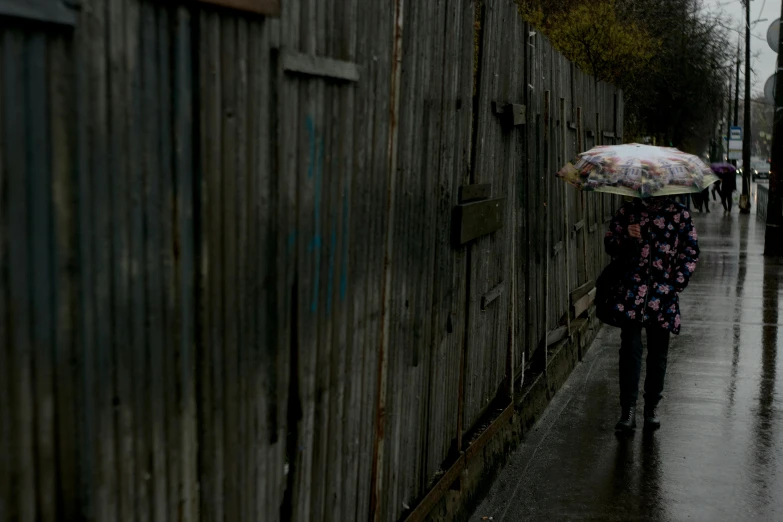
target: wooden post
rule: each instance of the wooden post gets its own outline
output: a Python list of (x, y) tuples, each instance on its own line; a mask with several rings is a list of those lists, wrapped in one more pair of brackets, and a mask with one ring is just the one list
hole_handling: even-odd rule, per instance
[(388, 187), (383, 282), (381, 298), (382, 307), (378, 361), (378, 380), (375, 435), (373, 446), (373, 461), (370, 511), (372, 520), (379, 522), (385, 518), (380, 507), (380, 500), (384, 494), (383, 474), (385, 427), (385, 412), (388, 363), (386, 351), (390, 335), (391, 280), (392, 276), (391, 261), (393, 255), (394, 191), (397, 167), (397, 142), (400, 100), (399, 95), (401, 81), (404, 8), (404, 0), (395, 0), (393, 35), (394, 35), (391, 70), (391, 87), (390, 98), (391, 114), (387, 153), (389, 165), (388, 174)]
[[(548, 205), (551, 189), (551, 176), (546, 176), (546, 192), (544, 204), (545, 208), (546, 238), (545, 258), (544, 307), (544, 333), (543, 358), (543, 370), (547, 365), (547, 353), (549, 326), (549, 316), (550, 294), (549, 290), (550, 272), (552, 252), (551, 235), (549, 232), (550, 226), (550, 215)], [(544, 149), (543, 153), (544, 163), (544, 172), (550, 172), (549, 143), (549, 135), (551, 127), (551, 92), (548, 90), (544, 92)]]
[[(585, 220), (586, 226), (582, 230), (583, 258), (583, 268), (585, 272), (585, 280), (589, 280), (591, 276), (589, 264), (588, 245), (587, 239), (589, 227), (591, 224), (589, 220), (589, 200), (584, 192), (580, 192), (580, 200), (582, 212), (582, 219)], [(576, 108), (577, 141), (578, 153), (584, 152), (584, 134), (582, 118), (582, 106)]]
[[(562, 268), (565, 272), (566, 290), (565, 295), (570, 297), (572, 273), (570, 262), (572, 225), (571, 221), (571, 216), (568, 194), (563, 199), (564, 207), (563, 211), (565, 215), (564, 224), (564, 250), (565, 262)], [(566, 121), (566, 102), (565, 98), (560, 98), (560, 119), (563, 123), (561, 126), (561, 145), (564, 158), (566, 155), (566, 150), (568, 141)], [(566, 313), (566, 324), (570, 333), (570, 306)]]

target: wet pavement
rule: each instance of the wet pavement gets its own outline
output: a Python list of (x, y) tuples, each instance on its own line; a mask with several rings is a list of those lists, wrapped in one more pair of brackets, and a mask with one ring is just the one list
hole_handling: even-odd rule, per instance
[(764, 227), (753, 214), (724, 216), (718, 202), (711, 214), (694, 213), (702, 251), (701, 262), (691, 284), (681, 297), (683, 328), (680, 337), (673, 337), (663, 401), (658, 408), (663, 428), (651, 435), (639, 429), (632, 438), (616, 437), (613, 428), (620, 414), (617, 378), (619, 330), (605, 326), (595, 343), (502, 472), (471, 521), (491, 516), (493, 521), (578, 520), (727, 520), (783, 521), (783, 357), (778, 355), (783, 323), (780, 305), (783, 290), (781, 261), (762, 257)]

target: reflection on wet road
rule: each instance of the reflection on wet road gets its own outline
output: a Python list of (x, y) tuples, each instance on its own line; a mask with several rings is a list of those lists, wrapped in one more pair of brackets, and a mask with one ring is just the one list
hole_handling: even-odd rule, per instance
[(690, 288), (682, 296), (683, 330), (672, 344), (664, 399), (659, 407), (663, 428), (652, 436), (639, 431), (630, 439), (617, 439), (612, 430), (619, 414), (617, 375), (618, 329), (605, 328), (592, 348), (504, 470), (471, 520), (492, 516), (494, 521), (549, 520), (783, 520), (783, 382), (783, 357), (779, 357), (783, 262), (762, 257), (764, 226), (753, 217), (716, 213), (695, 215), (702, 251), (702, 260)]

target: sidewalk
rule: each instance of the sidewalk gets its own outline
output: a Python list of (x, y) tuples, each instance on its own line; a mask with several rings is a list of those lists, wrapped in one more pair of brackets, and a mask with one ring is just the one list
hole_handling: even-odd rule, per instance
[(683, 330), (672, 342), (664, 399), (659, 408), (663, 428), (651, 436), (639, 430), (632, 439), (618, 439), (612, 430), (619, 414), (617, 375), (618, 329), (605, 327), (586, 356), (502, 472), (471, 520), (480, 522), (484, 516), (496, 521), (563, 520), (765, 520), (783, 520), (783, 384), (776, 381), (783, 376), (783, 357), (778, 357), (781, 285), (783, 265), (762, 256), (764, 228), (754, 214), (725, 216), (718, 202), (711, 214), (694, 214), (702, 251), (701, 261), (690, 287), (682, 295)]

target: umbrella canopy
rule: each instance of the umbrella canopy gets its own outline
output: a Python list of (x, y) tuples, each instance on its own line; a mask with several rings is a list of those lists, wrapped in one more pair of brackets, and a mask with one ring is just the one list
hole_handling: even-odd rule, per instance
[(692, 193), (699, 193), (719, 179), (698, 157), (673, 148), (634, 144), (599, 146), (580, 154), (576, 161), (566, 164), (556, 175), (583, 190), (611, 193), (642, 198)]
[(736, 173), (737, 170), (735, 166), (729, 163), (723, 162), (718, 163), (711, 163), (710, 167), (712, 171), (719, 175), (726, 174), (731, 174)]

